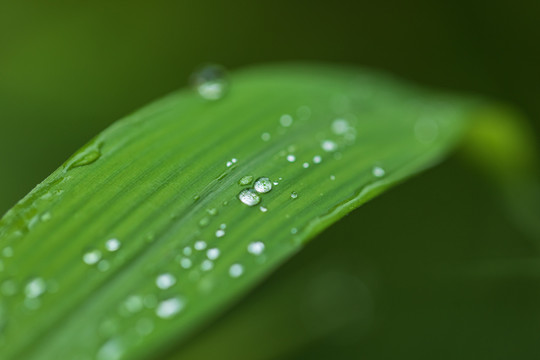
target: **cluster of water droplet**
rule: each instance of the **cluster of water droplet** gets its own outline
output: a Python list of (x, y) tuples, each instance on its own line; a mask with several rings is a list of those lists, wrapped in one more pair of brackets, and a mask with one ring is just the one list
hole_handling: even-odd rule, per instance
[[(261, 177), (256, 180), (252, 188), (248, 188), (241, 191), (238, 196), (239, 200), (246, 205), (250, 206), (254, 206), (260, 203), (261, 199), (260, 194), (264, 194), (270, 192), (273, 187), (273, 182), (269, 178), (265, 177)], [(247, 184), (247, 179), (251, 181), (253, 177), (245, 176), (238, 181), (242, 185)], [(266, 213), (267, 209), (265, 208), (260, 210)]]

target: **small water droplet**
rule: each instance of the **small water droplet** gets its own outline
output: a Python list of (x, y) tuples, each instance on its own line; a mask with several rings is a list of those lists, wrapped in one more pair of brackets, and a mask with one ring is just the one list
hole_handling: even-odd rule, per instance
[(172, 274), (168, 273), (164, 273), (159, 275), (158, 275), (155, 282), (157, 287), (163, 290), (167, 289), (171, 287), (176, 283), (176, 279)]
[(220, 65), (211, 64), (201, 68), (191, 76), (191, 82), (201, 97), (207, 100), (219, 100), (227, 93), (229, 86), (228, 76), (226, 70)]
[(117, 239), (115, 238), (113, 238), (106, 241), (105, 246), (108, 251), (113, 252), (117, 251), (120, 247), (121, 246), (121, 242)]
[(195, 242), (194, 247), (195, 249), (201, 251), (199, 250), (204, 250), (207, 246), (206, 242), (201, 240)]
[(225, 230), (222, 229), (218, 229), (215, 234), (216, 237), (220, 238), (224, 236), (225, 236), (226, 233)]
[(287, 161), (292, 163), (296, 161), (296, 157), (294, 155), (290, 154), (291, 155), (288, 155), (286, 159), (287, 159)]
[(185, 305), (184, 301), (177, 297), (174, 297), (160, 302), (156, 309), (156, 315), (161, 318), (165, 319), (169, 319), (175, 315), (183, 309)]
[(239, 185), (246, 186), (251, 184), (253, 180), (254, 177), (250, 175), (245, 175), (247, 176), (243, 176), (238, 182)]
[(260, 206), (260, 211), (264, 213), (268, 211), (269, 210), (265, 207), (264, 206)]
[(43, 294), (46, 290), (46, 285), (45, 281), (41, 278), (37, 277), (29, 281), (24, 290), (25, 294), (27, 298), (36, 298)]
[(322, 157), (319, 155), (317, 155), (313, 157), (313, 163), (316, 164), (320, 164), (322, 161)]
[(261, 139), (264, 141), (268, 141), (272, 138), (271, 137), (270, 133), (266, 132), (262, 134), (261, 135)]
[(309, 163), (308, 162), (304, 162), (302, 166), (304, 167), (302, 168), (308, 168), (309, 167)]
[(228, 227), (227, 226), (225, 223), (221, 223), (223, 224), (220, 224), (219, 228), (223, 230), (224, 230)]
[(205, 217), (199, 221), (199, 226), (201, 227), (205, 227), (209, 224), (210, 220), (208, 217)]
[(349, 130), (350, 126), (347, 120), (340, 118), (333, 120), (331, 127), (332, 131), (337, 135), (342, 135), (346, 134)]
[(201, 270), (204, 271), (208, 271), (214, 268), (212, 267), (214, 266), (212, 261), (207, 259), (208, 260), (204, 260), (201, 264)]
[(185, 269), (187, 269), (191, 268), (192, 264), (192, 261), (188, 258), (182, 257), (179, 262), (181, 267)]
[(290, 230), (291, 234), (295, 234), (299, 231), (298, 230), (297, 228), (293, 228)]
[(376, 177), (381, 177), (385, 175), (385, 170), (382, 168), (378, 166), (374, 166), (372, 170), (372, 174)]
[(97, 269), (102, 272), (105, 272), (110, 269), (110, 263), (106, 260), (101, 260), (97, 265)]
[(264, 243), (260, 241), (256, 241), (258, 242), (253, 242), (249, 244), (247, 248), (248, 252), (254, 255), (259, 255), (264, 251), (265, 247)]
[(290, 196), (293, 200), (294, 199), (298, 198), (298, 193), (294, 191), (293, 191)]
[(330, 140), (325, 140), (321, 143), (321, 147), (324, 151), (328, 152), (332, 152), (337, 150), (337, 145), (334, 141)]
[(206, 210), (209, 215), (213, 216), (217, 215), (218, 211), (216, 208), (211, 208)]
[(260, 198), (256, 191), (252, 189), (244, 189), (239, 193), (238, 197), (241, 202), (249, 206), (254, 206), (260, 203)]
[(288, 114), (285, 114), (280, 117), (280, 124), (284, 127), (289, 127), (292, 125), (293, 121), (293, 120), (292, 116)]
[(336, 179), (335, 175), (331, 175), (330, 178), (330, 180), (334, 181)]
[(232, 265), (231, 266), (229, 269), (229, 275), (234, 278), (238, 278), (239, 277), (243, 274), (244, 270), (243, 266), (240, 264), (237, 263)]
[(2, 255), (7, 258), (12, 257), (14, 255), (14, 251), (13, 251), (12, 247), (8, 246), (4, 248), (2, 252)]
[(131, 313), (135, 313), (140, 311), (142, 310), (144, 305), (142, 297), (138, 295), (130, 295), (124, 302), (124, 306), (127, 311)]
[(49, 212), (45, 212), (41, 217), (41, 221), (43, 222), (47, 222), (48, 221), (52, 218), (52, 214)]
[(123, 346), (119, 339), (113, 338), (104, 343), (99, 350), (96, 356), (96, 360), (120, 360), (125, 351)]
[(183, 253), (184, 255), (189, 256), (192, 254), (192, 250), (191, 247), (187, 246), (185, 248), (184, 246)]
[(86, 264), (91, 265), (96, 264), (101, 258), (102, 254), (100, 250), (94, 249), (96, 250), (91, 250), (83, 254), (83, 260)]
[(209, 260), (214, 260), (218, 258), (220, 254), (220, 250), (217, 248), (210, 248), (212, 249), (208, 249), (206, 254)]
[(262, 178), (257, 179), (254, 184), (254, 189), (259, 193), (267, 193), (272, 190), (272, 183), (269, 178), (265, 177), (260, 177)]

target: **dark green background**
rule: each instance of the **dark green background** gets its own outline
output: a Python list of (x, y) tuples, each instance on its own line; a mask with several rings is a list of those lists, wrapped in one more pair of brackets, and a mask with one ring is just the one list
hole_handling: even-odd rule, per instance
[[(540, 1), (295, 1), (16, 1), (0, 0), (0, 212), (4, 212), (94, 135), (125, 114), (185, 84), (191, 70), (210, 60), (232, 69), (257, 63), (304, 60), (354, 64), (385, 70), (431, 87), (483, 94), (518, 107), (530, 119), (537, 138), (540, 131)], [(496, 194), (475, 169), (454, 158), (450, 162), (415, 179), (352, 214), (323, 235), (212, 328), (227, 334), (225, 345), (200, 340), (219, 355), (242, 350), (244, 358), (273, 346), (269, 338), (287, 328), (293, 335), (315, 331), (310, 341), (288, 346), (279, 355), (294, 358), (357, 358), (376, 359), (405, 358), (535, 359), (540, 357), (539, 267), (535, 248), (507, 219)], [(332, 328), (333, 319), (347, 318), (351, 318), (341, 330), (312, 330)], [(347, 279), (341, 289), (332, 278), (335, 273)], [(305, 297), (319, 299), (312, 307), (302, 302)], [(276, 321), (269, 323), (257, 318), (263, 312)], [(253, 321), (226, 326), (248, 315)], [(322, 285), (302, 286), (322, 277)], [(218, 337), (207, 330), (203, 339)]]

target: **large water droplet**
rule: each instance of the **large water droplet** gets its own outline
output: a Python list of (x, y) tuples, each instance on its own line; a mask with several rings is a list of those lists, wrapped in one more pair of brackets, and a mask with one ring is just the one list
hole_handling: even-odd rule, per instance
[(87, 252), (84, 254), (83, 255), (83, 260), (86, 264), (91, 265), (95, 264), (100, 260), (102, 255), (100, 251), (96, 249), (97, 250), (92, 250)]
[(177, 297), (171, 298), (160, 302), (156, 309), (156, 315), (161, 318), (167, 319), (172, 317), (183, 309), (185, 305), (184, 301)]
[(176, 279), (172, 274), (168, 273), (166, 273), (158, 275), (155, 282), (157, 287), (163, 290), (167, 289), (171, 287), (176, 283)]
[(262, 178), (257, 179), (254, 185), (254, 189), (259, 193), (266, 193), (272, 190), (272, 183), (269, 178), (265, 177), (260, 177)]
[(240, 264), (237, 263), (232, 265), (231, 266), (229, 269), (229, 275), (234, 278), (240, 277), (243, 274), (244, 270), (243, 266)]
[(119, 240), (115, 238), (114, 238), (107, 240), (105, 244), (106, 249), (111, 252), (117, 251), (120, 248), (121, 244)]
[(101, 148), (103, 144), (102, 142), (95, 142), (88, 145), (82, 149), (74, 155), (68, 161), (65, 167), (65, 171), (75, 168), (91, 164), (98, 160), (101, 156)]
[(264, 243), (260, 241), (256, 241), (258, 242), (253, 242), (249, 244), (247, 248), (248, 252), (254, 255), (259, 255), (264, 251), (265, 247)]
[(211, 64), (201, 68), (201, 69), (195, 72), (191, 77), (191, 82), (201, 97), (207, 100), (219, 100), (227, 93), (229, 86), (229, 82), (227, 73), (224, 67), (219, 65)]
[(26, 285), (24, 291), (27, 298), (36, 298), (43, 294), (44, 293), (46, 289), (46, 285), (45, 281), (41, 278), (38, 277), (33, 279)]
[(245, 189), (240, 192), (238, 196), (239, 200), (243, 203), (249, 206), (254, 206), (258, 204), (260, 202), (260, 198), (256, 191), (252, 189)]
[(220, 254), (220, 250), (217, 248), (212, 248), (208, 250), (207, 251), (207, 255), (208, 259), (213, 260), (217, 259), (218, 258)]
[(372, 170), (372, 174), (376, 177), (381, 177), (385, 175), (385, 170), (382, 168), (378, 166), (374, 166)]

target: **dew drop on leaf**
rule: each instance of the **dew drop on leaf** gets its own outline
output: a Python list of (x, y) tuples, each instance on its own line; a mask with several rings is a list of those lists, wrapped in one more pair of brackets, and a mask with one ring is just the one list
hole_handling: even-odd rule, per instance
[(265, 177), (260, 177), (262, 178), (257, 179), (254, 185), (254, 189), (259, 193), (266, 193), (272, 190), (272, 183), (269, 178)]
[(249, 206), (254, 206), (258, 204), (260, 202), (260, 198), (256, 191), (252, 189), (245, 189), (240, 192), (238, 196), (239, 200), (243, 203)]
[(29, 281), (24, 290), (25, 294), (27, 298), (36, 298), (43, 294), (46, 290), (46, 285), (45, 281), (41, 278), (37, 277)]
[(112, 239), (107, 240), (105, 244), (106, 249), (111, 252), (117, 251), (120, 247), (121, 246), (121, 242), (117, 239), (116, 238), (112, 238)]
[(241, 178), (238, 183), (239, 183), (239, 185), (245, 186), (250, 185), (253, 181), (253, 176), (249, 175), (246, 175)]
[(157, 287), (163, 290), (167, 289), (171, 287), (176, 283), (176, 279), (172, 274), (168, 273), (166, 273), (158, 275), (155, 282)]
[(203, 99), (213, 101), (223, 98), (229, 89), (229, 82), (227, 72), (224, 67), (220, 66), (221, 65), (210, 64), (199, 69), (199, 70), (192, 74), (191, 78), (191, 82), (198, 93)]
[(385, 170), (382, 168), (378, 166), (374, 166), (372, 170), (372, 174), (376, 177), (381, 177), (385, 175)]
[(259, 255), (264, 251), (265, 247), (264, 243), (260, 241), (256, 241), (258, 242), (253, 242), (249, 244), (247, 248), (248, 252), (254, 255)]
[(96, 249), (95, 250), (91, 250), (83, 254), (83, 262), (89, 265), (91, 265), (95, 264), (100, 260), (102, 256), (101, 251), (100, 251)]
[(161, 318), (168, 319), (172, 317), (182, 310), (185, 306), (184, 301), (177, 297), (175, 297), (163, 301), (159, 303), (156, 309), (156, 315)]
[(240, 264), (237, 263), (232, 265), (231, 266), (229, 269), (229, 275), (234, 278), (238, 278), (239, 277), (243, 274), (244, 270), (243, 266)]

